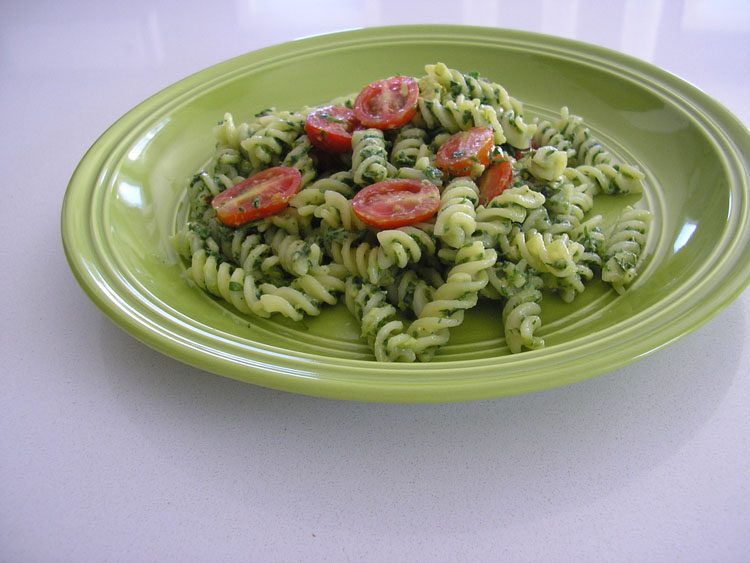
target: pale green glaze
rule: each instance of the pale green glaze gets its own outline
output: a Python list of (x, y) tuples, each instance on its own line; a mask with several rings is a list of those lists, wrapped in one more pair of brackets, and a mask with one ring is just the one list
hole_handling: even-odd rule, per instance
[[(119, 326), (151, 347), (196, 367), (251, 383), (306, 394), (365, 401), (424, 402), (472, 400), (530, 392), (566, 384), (613, 370), (655, 351), (694, 330), (737, 297), (750, 281), (749, 136), (747, 129), (723, 107), (687, 83), (642, 61), (587, 44), (523, 32), (452, 26), (411, 26), (361, 30), (300, 40), (250, 53), (195, 74), (146, 100), (107, 130), (84, 157), (68, 186), (62, 213), (62, 236), (69, 264), (85, 292)], [(615, 153), (640, 165), (648, 174), (649, 185), (643, 201), (656, 215), (641, 279), (621, 298), (602, 285), (594, 286), (569, 306), (550, 295), (543, 301), (546, 349), (509, 356), (502, 338), (498, 312), (490, 305), (471, 312), (444, 350), (429, 364), (379, 364), (373, 361), (353, 319), (342, 305), (300, 325), (281, 319), (266, 320), (242, 317), (183, 281), (183, 267), (168, 244), (185, 180), (210, 156), (213, 147), (212, 126), (229, 110), (238, 122), (271, 105), (283, 110), (326, 102), (335, 96), (356, 91), (372, 80), (396, 74), (422, 75), (425, 64), (440, 61), (467, 72), (476, 71), (504, 85), (514, 97), (524, 100), (527, 112), (551, 116), (564, 104), (581, 116)], [(624, 200), (601, 203), (597, 210), (610, 215)]]

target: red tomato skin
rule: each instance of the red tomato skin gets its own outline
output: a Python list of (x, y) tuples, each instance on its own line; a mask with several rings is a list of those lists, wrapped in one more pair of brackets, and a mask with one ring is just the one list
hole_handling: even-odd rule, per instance
[(355, 100), (353, 108), (356, 117), (363, 126), (386, 130), (397, 128), (408, 123), (416, 113), (419, 90), (418, 84), (413, 78), (405, 76), (395, 76), (382, 80), (376, 81), (366, 86), (359, 94)]
[(306, 116), (305, 131), (313, 145), (326, 152), (339, 153), (351, 151), (352, 132), (359, 128), (359, 123), (352, 109), (341, 106), (325, 106), (314, 109)]
[(279, 166), (267, 169), (257, 173), (214, 197), (211, 203), (220, 221), (224, 224), (232, 227), (236, 227), (253, 220), (270, 216), (284, 209), (293, 195), (298, 191), (301, 185), (301, 173), (295, 168)]
[(412, 179), (389, 179), (368, 186), (359, 191), (352, 200), (352, 209), (356, 216), (365, 224), (381, 229), (391, 229), (409, 225), (423, 221), (437, 213), (440, 205), (440, 193), (438, 188), (433, 184), (427, 181)]
[(490, 161), (490, 153), (494, 143), (494, 135), (491, 127), (475, 127), (465, 131), (461, 131), (453, 135), (439, 147), (436, 157), (436, 166), (448, 174), (455, 176), (469, 176), (478, 164), (486, 167)]
[(479, 181), (479, 203), (486, 206), (496, 197), (502, 194), (504, 190), (511, 186), (513, 178), (513, 170), (510, 161), (505, 160), (501, 160), (495, 162), (485, 170)]

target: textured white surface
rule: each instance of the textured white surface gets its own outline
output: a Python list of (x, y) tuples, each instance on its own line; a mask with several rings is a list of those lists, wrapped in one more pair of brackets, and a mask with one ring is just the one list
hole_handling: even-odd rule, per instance
[(446, 1), (231, 2), (33, 2), (0, 5), (0, 86), (3, 174), (4, 275), (0, 279), (3, 300), (0, 468), (0, 561), (189, 560), (222, 561), (469, 561), (747, 561), (750, 555), (750, 291), (698, 331), (635, 365), (576, 385), (526, 396), (465, 404), (406, 406), (347, 403), (297, 396), (250, 386), (192, 369), (142, 346), (107, 320), (80, 290), (66, 264), (59, 237), (60, 205), (68, 179), (85, 151), (111, 123), (145, 98), (190, 73), (259, 47), (318, 33), (376, 25), (415, 23), (456, 23), (527, 29), (584, 40), (636, 55), (687, 79), (720, 101), (748, 125), (750, 110), (745, 80), (750, 64), (750, 10), (745, 2), (550, 1), (508, 2)]

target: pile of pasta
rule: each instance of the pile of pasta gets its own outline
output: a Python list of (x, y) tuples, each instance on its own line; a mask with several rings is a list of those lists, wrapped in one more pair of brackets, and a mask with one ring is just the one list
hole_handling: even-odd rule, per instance
[[(190, 283), (224, 300), (241, 313), (263, 317), (282, 315), (297, 321), (342, 301), (361, 324), (361, 332), (377, 361), (428, 361), (449, 341), (450, 331), (463, 323), (465, 312), (481, 302), (495, 308), (511, 353), (545, 346), (539, 334), (542, 298), (551, 294), (571, 303), (593, 279), (603, 280), (621, 294), (635, 280), (642, 262), (650, 218), (649, 211), (625, 205), (613, 227), (605, 229), (601, 216), (591, 214), (595, 196), (636, 193), (643, 190), (644, 175), (637, 167), (618, 161), (593, 135), (582, 119), (562, 107), (558, 119), (525, 119), (522, 104), (497, 83), (473, 73), (464, 73), (440, 63), (425, 66), (425, 76), (415, 77), (420, 87), (416, 113), (409, 123), (392, 131), (365, 129), (354, 132), (351, 152), (325, 159), (316, 153), (304, 129), (308, 107), (293, 111), (268, 109), (239, 124), (227, 113), (215, 128), (216, 150), (210, 162), (189, 180), (187, 219), (173, 237), (174, 246), (186, 261), (186, 277)], [(430, 181), (440, 189), (440, 206), (435, 216), (423, 222), (391, 229), (376, 229), (362, 223), (352, 211), (352, 198), (364, 187), (387, 178), (410, 178)], [(513, 184), (487, 204), (479, 204), (477, 175), (449, 178), (435, 166), (436, 151), (451, 134), (478, 126), (493, 127), (496, 152), (513, 165)], [(222, 225), (210, 203), (211, 199), (255, 173), (271, 166), (290, 166), (301, 172), (301, 187), (283, 212), (236, 227)], [(355, 95), (334, 99), (331, 104), (351, 107)]]

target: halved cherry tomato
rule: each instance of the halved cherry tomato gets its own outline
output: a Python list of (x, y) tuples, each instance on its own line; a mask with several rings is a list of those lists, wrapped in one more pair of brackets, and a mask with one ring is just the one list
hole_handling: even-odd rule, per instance
[(353, 110), (342, 106), (323, 106), (315, 109), (306, 116), (305, 130), (312, 144), (324, 151), (337, 153), (351, 151), (351, 145), (352, 133), (359, 125)]
[(409, 122), (416, 112), (419, 88), (415, 79), (404, 76), (395, 76), (386, 79), (375, 81), (364, 88), (356, 98), (353, 107), (356, 118), (365, 126), (381, 129), (391, 129), (399, 127)]
[(359, 191), (353, 198), (352, 207), (355, 214), (364, 224), (383, 229), (396, 228), (416, 223), (427, 219), (438, 211), (440, 204), (440, 192), (435, 185), (425, 180), (407, 179), (389, 179), (368, 186)]
[(213, 198), (211, 205), (215, 210), (219, 219), (223, 224), (234, 227), (241, 225), (249, 221), (266, 217), (279, 212), (287, 206), (290, 199), (299, 189), (301, 184), (301, 176), (299, 170), (289, 167), (274, 167), (259, 172)]
[(486, 206), (497, 196), (512, 184), (513, 176), (513, 170), (510, 162), (506, 160), (501, 160), (494, 163), (487, 168), (480, 178), (479, 183), (479, 203)]
[(468, 176), (472, 174), (478, 165), (487, 166), (490, 161), (490, 152), (494, 144), (494, 135), (491, 127), (475, 127), (465, 131), (461, 131), (452, 136), (439, 147), (436, 157), (436, 165), (445, 172), (454, 176)]

